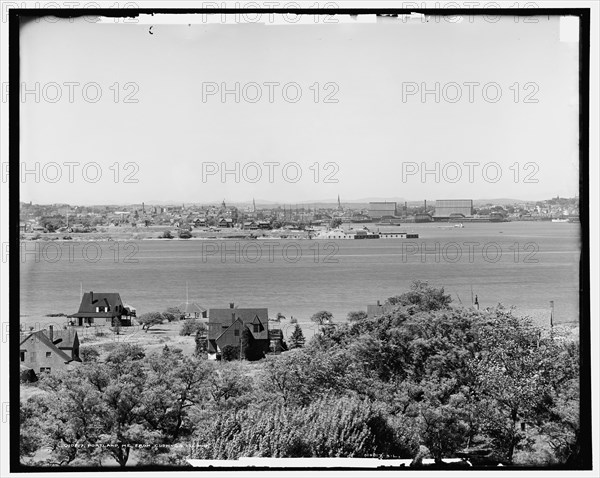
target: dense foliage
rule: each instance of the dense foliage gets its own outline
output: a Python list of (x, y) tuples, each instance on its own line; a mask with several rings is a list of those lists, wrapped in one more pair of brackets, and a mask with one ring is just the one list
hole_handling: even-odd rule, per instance
[[(321, 331), (303, 347), (296, 347), (298, 335), (290, 343), (292, 350), (253, 362), (239, 361), (240, 347), (224, 347), (221, 363), (203, 360), (204, 350), (192, 357), (175, 350), (146, 355), (140, 347), (119, 345), (104, 361), (92, 360), (73, 371), (42, 377), (39, 387), (46, 392), (21, 403), (21, 459), (39, 463), (39, 448), (50, 450), (47, 464), (106, 463), (107, 457), (124, 466), (134, 452), (137, 464), (185, 463), (185, 458), (232, 459), (242, 456), (303, 457), (358, 457), (435, 458), (460, 456), (472, 450), (483, 450), (496, 462), (533, 464), (535, 451), (545, 447), (544, 464), (566, 463), (576, 467), (579, 461), (579, 343), (536, 328), (529, 319), (514, 316), (511, 309), (478, 310), (453, 306), (447, 293), (418, 281), (409, 291), (388, 300), (385, 314), (370, 319), (364, 314), (353, 314), (350, 322), (333, 326), (327, 312), (314, 314)], [(249, 339), (246, 335), (243, 350), (247, 351)], [(90, 444), (90, 448), (67, 445)]]

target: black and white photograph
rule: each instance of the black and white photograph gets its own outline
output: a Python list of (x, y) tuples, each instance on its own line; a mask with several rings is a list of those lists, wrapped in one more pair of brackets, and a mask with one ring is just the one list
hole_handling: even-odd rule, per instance
[(155, 476), (369, 476), (596, 476), (600, 468), (598, 442), (598, 6), (587, 2), (10, 2), (2, 3), (1, 135), (2, 306), (2, 476)]

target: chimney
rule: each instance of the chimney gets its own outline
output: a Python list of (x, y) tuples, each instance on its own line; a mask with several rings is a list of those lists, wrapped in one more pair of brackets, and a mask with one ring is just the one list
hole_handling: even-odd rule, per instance
[(424, 204), (425, 212), (427, 211), (427, 202), (428, 201), (424, 200)]
[(93, 295), (93, 291), (90, 291), (90, 301), (92, 304), (94, 300)]
[(381, 306), (380, 301), (381, 300), (377, 300), (377, 306)]
[(51, 342), (53, 342), (53, 336), (54, 338), (53, 329), (53, 325), (49, 325), (48, 328), (48, 336)]
[(229, 305), (230, 309), (233, 309), (234, 308), (234, 304), (232, 301)]

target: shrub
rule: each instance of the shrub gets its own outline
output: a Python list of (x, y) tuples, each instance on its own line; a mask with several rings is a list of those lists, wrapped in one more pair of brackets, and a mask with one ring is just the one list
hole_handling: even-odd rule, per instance
[(182, 239), (187, 239), (192, 238), (192, 234), (188, 231), (187, 230), (183, 230), (179, 232), (179, 238)]
[(173, 239), (173, 236), (170, 231), (166, 230), (168, 231), (164, 231), (163, 233), (159, 238), (169, 239)]
[(227, 345), (223, 348), (222, 353), (222, 360), (227, 361), (238, 360), (239, 358), (239, 347), (231, 345)]
[(80, 349), (80, 358), (81, 358), (83, 362), (87, 362), (96, 361), (100, 355), (99, 351), (96, 348), (92, 347), (84, 347)]
[(180, 320), (186, 317), (178, 307), (170, 307), (166, 309), (165, 313), (169, 313), (175, 316), (175, 320)]
[(204, 447), (197, 450), (194, 458), (215, 459), (236, 459), (242, 456), (294, 457), (334, 457), (338, 456), (355, 457), (412, 457), (418, 446), (401, 424), (398, 430), (394, 429), (379, 406), (373, 402), (352, 397), (322, 397), (305, 407), (272, 406), (266, 409), (250, 409), (223, 414), (205, 426), (210, 430), (202, 430), (213, 438)]
[(167, 311), (162, 313), (163, 318), (170, 322), (177, 320), (178, 320), (178, 317), (174, 314), (170, 312)]
[(197, 333), (199, 331), (205, 330), (205, 325), (201, 322), (197, 321), (194, 319), (185, 320), (180, 330), (180, 336), (190, 336)]

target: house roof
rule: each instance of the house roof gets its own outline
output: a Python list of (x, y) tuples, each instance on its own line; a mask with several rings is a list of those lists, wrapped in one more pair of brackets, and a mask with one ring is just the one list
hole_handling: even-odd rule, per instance
[(229, 327), (239, 319), (244, 325), (259, 323), (262, 325), (260, 332), (256, 333), (252, 330), (251, 331), (256, 338), (260, 338), (266, 332), (268, 325), (268, 308), (235, 308), (222, 308), (209, 310), (208, 330), (209, 338), (214, 339), (221, 336), (226, 331), (222, 327)]
[(186, 302), (180, 304), (176, 307), (183, 313), (188, 314), (197, 313), (195, 312), (201, 313), (205, 312), (208, 310), (197, 303), (193, 302), (184, 303)]
[(233, 322), (232, 314), (234, 314), (235, 318), (240, 318), (244, 323), (252, 323), (258, 315), (260, 321), (266, 324), (268, 321), (268, 308), (241, 308), (235, 307), (233, 308), (213, 308), (209, 309), (209, 323), (218, 323), (228, 325)]
[(78, 336), (77, 331), (71, 328), (68, 329), (56, 330), (53, 331), (53, 338), (52, 340), (53, 344), (60, 348), (73, 348), (75, 341)]
[(42, 343), (46, 345), (49, 348), (66, 363), (71, 362), (72, 359), (55, 345), (52, 343), (46, 334), (46, 331), (40, 330), (27, 335), (20, 343), (20, 346), (34, 336)]
[[(78, 312), (72, 315), (75, 317), (84, 317), (107, 318), (113, 317), (121, 314), (121, 312), (126, 312), (117, 309), (117, 306), (124, 307), (119, 293), (109, 292), (92, 292), (85, 292), (83, 295)], [(96, 312), (96, 306), (109, 306), (109, 312)]]

